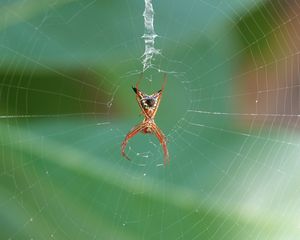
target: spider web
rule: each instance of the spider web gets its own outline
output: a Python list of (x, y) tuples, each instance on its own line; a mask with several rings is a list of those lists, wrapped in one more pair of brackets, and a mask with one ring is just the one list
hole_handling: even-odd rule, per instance
[[(23, 1), (7, 1), (0, 4), (0, 75), (0, 122), (1, 134), (0, 187), (1, 239), (245, 239), (300, 239), (299, 207), (299, 54), (300, 4), (296, 1), (249, 1), (245, 0), (227, 1), (153, 1), (155, 35), (155, 46), (149, 67), (145, 67), (144, 24), (143, 19), (144, 1)], [(161, 146), (154, 136), (140, 134), (130, 140), (127, 150), (131, 163), (120, 157), (120, 144), (132, 126), (142, 121), (131, 87), (138, 80), (142, 69), (146, 70), (140, 87), (149, 94), (161, 88), (164, 71), (169, 76), (156, 121), (167, 137), (171, 163), (164, 168)]]

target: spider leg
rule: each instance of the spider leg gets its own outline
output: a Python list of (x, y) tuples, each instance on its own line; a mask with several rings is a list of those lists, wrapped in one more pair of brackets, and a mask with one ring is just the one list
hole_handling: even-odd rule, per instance
[(159, 93), (161, 95), (164, 90), (167, 80), (167, 75), (168, 74), (164, 73), (164, 82), (160, 90), (156, 92)]
[(167, 80), (167, 75), (168, 74), (164, 73), (164, 81), (161, 91), (163, 91), (165, 87)]
[(128, 134), (126, 136), (123, 142), (122, 143), (121, 153), (123, 157), (124, 157), (128, 160), (130, 160), (130, 158), (126, 155), (125, 150), (127, 144), (129, 140), (142, 130), (144, 128), (144, 124), (143, 122), (139, 124), (132, 128)]
[(137, 88), (135, 89), (140, 89), (138, 88), (139, 84), (144, 77), (144, 75), (142, 71), (140, 77), (138, 80), (135, 87)]
[(160, 143), (162, 146), (164, 154), (164, 165), (170, 164), (169, 163), (169, 156), (168, 149), (166, 143), (166, 138), (165, 136), (155, 123), (152, 126), (153, 131), (158, 139)]
[(132, 88), (136, 95), (137, 93), (138, 95), (139, 90), (139, 86), (138, 88), (139, 84), (144, 77), (143, 72), (141, 72), (141, 74), (137, 82), (136, 83), (135, 88), (133, 85)]

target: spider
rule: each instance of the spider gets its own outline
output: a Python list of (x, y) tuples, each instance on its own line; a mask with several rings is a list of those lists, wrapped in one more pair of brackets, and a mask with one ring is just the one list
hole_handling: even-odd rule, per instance
[(137, 82), (135, 87), (132, 88), (136, 95), (136, 99), (142, 112), (141, 112), (144, 116), (144, 120), (139, 124), (133, 127), (127, 135), (122, 143), (122, 148), (121, 152), (122, 156), (129, 160), (129, 157), (125, 153), (125, 149), (128, 141), (138, 133), (141, 132), (144, 134), (155, 134), (159, 141), (162, 146), (164, 154), (164, 166), (169, 162), (169, 155), (166, 143), (166, 138), (162, 131), (158, 127), (154, 121), (155, 116), (158, 109), (167, 79), (166, 73), (164, 76), (164, 82), (162, 88), (158, 91), (150, 95), (148, 95), (139, 90), (138, 86), (143, 76)]

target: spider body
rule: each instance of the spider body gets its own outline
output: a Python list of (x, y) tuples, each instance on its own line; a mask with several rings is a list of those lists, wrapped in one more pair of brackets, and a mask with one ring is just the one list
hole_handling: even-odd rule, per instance
[(122, 148), (121, 153), (123, 156), (129, 160), (128, 156), (125, 153), (125, 149), (128, 142), (130, 138), (134, 137), (137, 133), (141, 132), (145, 134), (155, 134), (163, 148), (164, 154), (164, 164), (166, 165), (169, 161), (169, 156), (167, 147), (166, 142), (166, 138), (162, 132), (155, 123), (154, 119), (158, 109), (166, 81), (167, 79), (165, 74), (164, 77), (165, 80), (162, 89), (150, 95), (148, 95), (139, 90), (138, 85), (140, 81), (137, 82), (136, 86), (132, 88), (136, 95), (136, 99), (142, 112), (144, 116), (144, 120), (139, 124), (132, 128), (130, 132), (126, 136), (122, 144)]
[(145, 134), (149, 133), (153, 133), (152, 126), (154, 123), (155, 125), (155, 122), (150, 120), (146, 121), (148, 120), (144, 121), (146, 120), (143, 121), (145, 125), (145, 127), (142, 132)]

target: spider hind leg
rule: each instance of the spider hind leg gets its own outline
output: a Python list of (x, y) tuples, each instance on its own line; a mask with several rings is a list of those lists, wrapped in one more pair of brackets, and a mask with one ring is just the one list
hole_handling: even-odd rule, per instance
[(128, 141), (132, 138), (138, 133), (144, 129), (144, 123), (141, 123), (132, 128), (128, 134), (126, 136), (123, 142), (122, 143), (121, 151), (121, 155), (127, 159), (127, 160), (131, 160), (130, 159), (126, 154), (125, 151)]
[(160, 143), (163, 149), (164, 155), (164, 165), (167, 166), (165, 165), (169, 164), (169, 155), (167, 146), (166, 142), (166, 138), (162, 131), (160, 130), (158, 126), (154, 123), (152, 127), (153, 132), (156, 136)]

